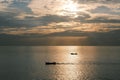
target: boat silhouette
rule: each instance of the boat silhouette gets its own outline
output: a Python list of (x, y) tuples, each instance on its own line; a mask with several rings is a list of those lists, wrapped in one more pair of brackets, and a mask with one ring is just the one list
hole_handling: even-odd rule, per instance
[(71, 53), (71, 55), (77, 55), (77, 53)]
[(46, 65), (56, 65), (58, 63), (54, 62), (45, 62)]

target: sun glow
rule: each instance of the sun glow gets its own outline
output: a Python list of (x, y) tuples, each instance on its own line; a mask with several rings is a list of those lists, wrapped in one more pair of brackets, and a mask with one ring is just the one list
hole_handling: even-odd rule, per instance
[(65, 16), (77, 17), (77, 12), (79, 11), (78, 6), (79, 5), (71, 0), (68, 0), (62, 5), (61, 9), (62, 9), (60, 13), (58, 14)]
[(75, 4), (72, 3), (74, 2), (69, 2), (69, 3), (64, 5), (64, 10), (72, 12), (76, 12), (77, 10), (77, 8)]

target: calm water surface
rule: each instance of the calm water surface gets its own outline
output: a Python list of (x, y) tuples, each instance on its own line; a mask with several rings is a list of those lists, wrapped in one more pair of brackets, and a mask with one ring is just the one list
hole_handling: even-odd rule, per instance
[[(120, 47), (110, 46), (112, 47), (104, 46), (97, 47), (93, 46), (19, 46), (21, 47), (15, 46), (1, 46), (0, 49), (0, 80), (120, 80)], [(62, 64), (50, 65), (45, 65), (45, 62), (55, 62), (60, 63)], [(72, 52), (76, 52), (79, 54), (77, 55), (71, 55)]]

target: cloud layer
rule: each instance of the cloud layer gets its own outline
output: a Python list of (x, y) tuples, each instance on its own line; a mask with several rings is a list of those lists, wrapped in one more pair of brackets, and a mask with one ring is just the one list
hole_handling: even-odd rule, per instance
[(107, 32), (115, 30), (120, 30), (120, 0), (25, 0), (27, 1), (21, 0), (0, 0), (0, 33), (18, 35), (23, 35), (40, 34), (38, 35), (49, 34), (59, 32), (69, 31), (73, 31), (94, 32)]

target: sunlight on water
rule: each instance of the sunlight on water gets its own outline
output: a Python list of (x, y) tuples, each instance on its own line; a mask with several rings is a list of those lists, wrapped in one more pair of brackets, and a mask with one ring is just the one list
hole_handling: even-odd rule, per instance
[[(107, 47), (85, 46), (33, 46), (25, 47), (0, 47), (0, 71), (0, 75), (2, 75), (3, 76), (1, 80), (45, 80), (120, 80), (119, 73), (120, 75), (120, 56), (119, 51), (120, 53), (120, 47)], [(56, 62), (56, 64), (46, 65), (45, 63), (48, 62)], [(71, 55), (71, 53), (77, 53), (77, 55)], [(3, 77), (6, 76), (7, 75), (8, 77)]]
[[(77, 65), (74, 64), (80, 62), (78, 61), (80, 57), (79, 55), (79, 57), (76, 55), (72, 55), (69, 53), (78, 53), (78, 47), (76, 46), (68, 46), (70, 47), (65, 47), (67, 48), (66, 53), (67, 51), (67, 55), (66, 55), (64, 60), (68, 62), (66, 62), (64, 67), (63, 70), (64, 68), (63, 72), (64, 76), (63, 77), (64, 80), (66, 80), (70, 79), (68, 80), (73, 79), (77, 79), (78, 75), (79, 74), (75, 71), (78, 71)], [(63, 53), (63, 51), (60, 52)], [(64, 50), (64, 49), (63, 48), (63, 50)], [(59, 74), (59, 73), (58, 72), (58, 74)]]
[(74, 46), (68, 46), (67, 48), (69, 52), (69, 53), (74, 52), (78, 52), (78, 48), (80, 47)]
[(69, 46), (68, 48), (67, 46), (68, 52), (67, 50), (68, 54), (66, 57), (66, 61), (69, 61), (71, 63), (78, 63), (78, 59), (80, 59), (80, 53), (79, 56), (77, 55), (71, 55), (71, 53), (77, 53), (78, 54), (78, 47), (76, 46)]
[[(50, 62), (55, 62), (60, 64), (45, 66), (46, 69), (50, 69), (50, 70), (47, 76), (49, 76), (48, 79), (52, 79), (51, 78), (54, 80), (56, 79), (59, 80), (73, 80), (82, 79), (80, 80), (84, 79), (83, 80), (87, 79), (87, 76), (92, 77), (91, 73), (94, 69), (95, 68), (88, 66), (90, 65), (84, 65), (84, 67), (81, 63), (80, 65), (81, 60), (84, 64), (84, 61), (86, 61), (93, 58), (95, 59), (95, 55), (93, 55), (95, 52), (95, 48), (91, 48), (85, 49), (88, 47), (83, 48), (85, 47), (75, 46), (59, 46), (55, 47), (53, 46), (49, 46), (51, 47), (47, 47), (49, 52), (47, 52), (49, 53), (45, 55), (46, 59), (45, 61)], [(75, 55), (71, 55), (71, 53), (78, 53)], [(92, 56), (90, 53), (88, 55), (88, 52), (92, 52)], [(38, 55), (37, 54), (38, 59), (40, 59)], [(84, 51), (85, 50), (87, 51)]]

